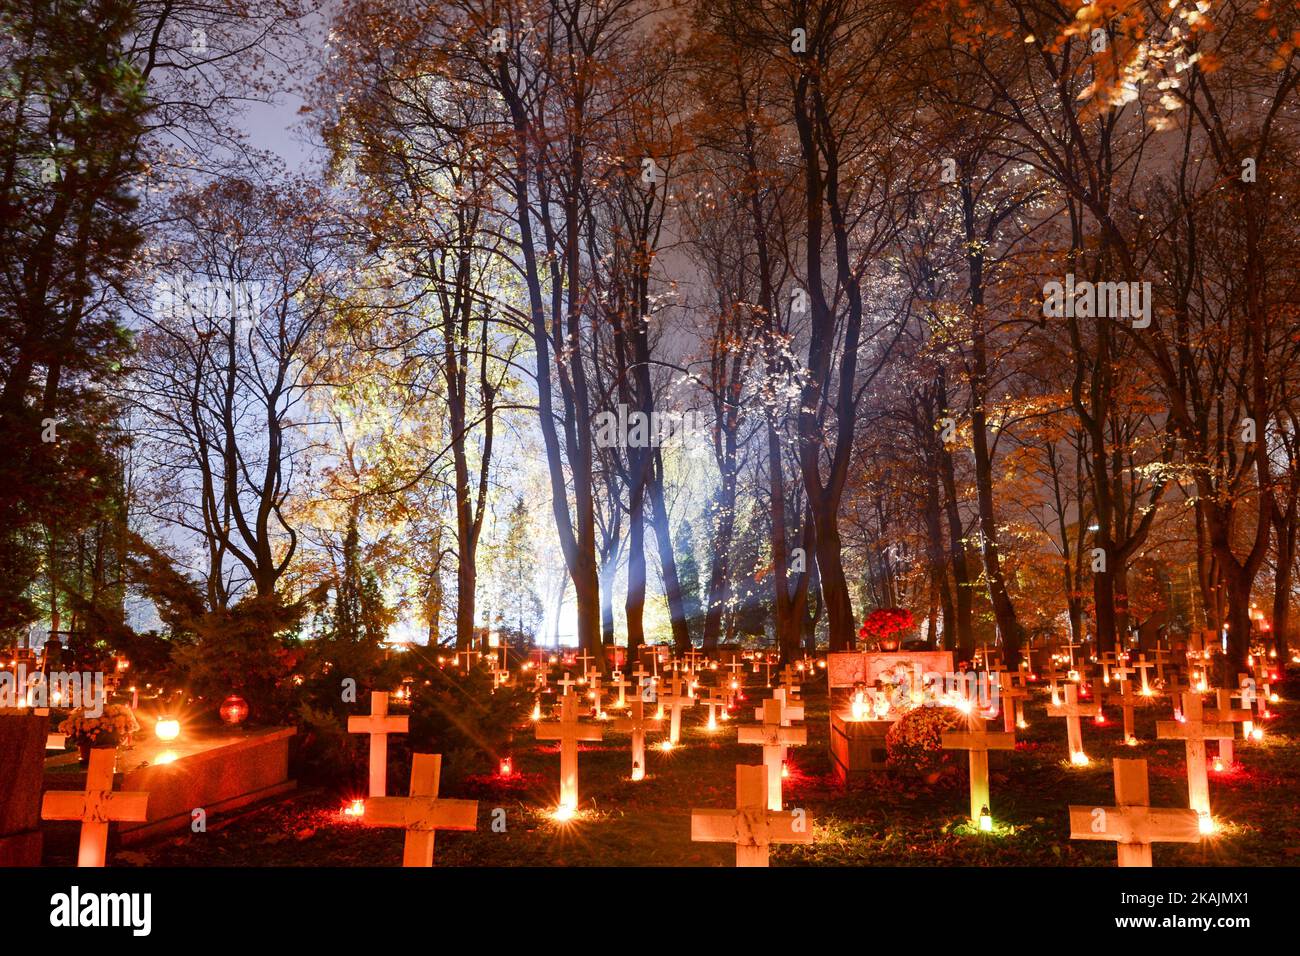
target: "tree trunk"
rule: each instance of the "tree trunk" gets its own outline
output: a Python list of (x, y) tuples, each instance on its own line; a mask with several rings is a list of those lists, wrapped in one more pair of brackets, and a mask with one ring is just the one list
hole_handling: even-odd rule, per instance
[(612, 646), (615, 642), (613, 599), (614, 578), (616, 570), (614, 559), (617, 555), (617, 551), (613, 551), (603, 560), (600, 576), (601, 602), (602, 642), (605, 646)]
[(809, 513), (805, 512), (805, 543), (809, 556), (807, 583), (798, 612), (804, 639), (804, 652), (810, 655), (815, 655), (817, 647), (816, 640), (817, 625), (822, 615), (824, 600), (820, 577), (820, 567), (811, 557), (816, 551), (816, 527)]
[(1019, 662), (1019, 652), (1022, 641), (1022, 631), (1006, 586), (997, 545), (997, 533), (993, 505), (991, 464), (986, 432), (985, 416), (982, 408), (976, 405), (972, 410), (972, 427), (974, 434), (975, 458), (975, 472), (981, 536), (981, 549), (989, 593), (1004, 654), (1004, 664), (1009, 668), (1015, 668)]
[(943, 621), (943, 646), (950, 648), (954, 645), (954, 618), (951, 597), (948, 587), (943, 542), (941, 506), (939, 484), (939, 470), (932, 458), (927, 461), (926, 476), (925, 521), (927, 540), (927, 551), (930, 567), (931, 594), (930, 629), (929, 641), (932, 648), (938, 646), (935, 608), (942, 607)]
[[(639, 475), (639, 466), (635, 465), (630, 469), (631, 481), (630, 497), (626, 608), (628, 661), (636, 660), (637, 649), (645, 643), (643, 622), (646, 586), (646, 565), (644, 539), (645, 520), (644, 515), (645, 484), (643, 474)], [(633, 449), (629, 451), (630, 461), (639, 461), (644, 453)]]
[(675, 653), (681, 654), (689, 650), (692, 644), (681, 588), (678, 576), (663, 486), (662, 463), (658, 448), (652, 451), (649, 477), (647, 487), (651, 501), (652, 524), (657, 542), (667, 601), (669, 608)]
[[(944, 491), (944, 507), (948, 528), (948, 547), (953, 579), (955, 624), (955, 646), (958, 661), (971, 661), (974, 656), (972, 596), (964, 529), (957, 493), (953, 457), (947, 446), (941, 445), (938, 456), (940, 476)], [(939, 408), (946, 411), (948, 407), (945, 375), (939, 374), (937, 401)]]
[[(707, 653), (716, 650), (728, 584), (730, 551), (734, 526), (736, 480), (733, 469), (724, 472), (719, 495), (718, 518), (712, 545), (711, 567), (707, 592), (707, 608), (703, 627), (702, 648)], [(726, 440), (734, 446), (734, 435)], [(730, 459), (734, 463), (734, 452)]]
[(1276, 569), (1272, 616), (1272, 630), (1275, 649), (1280, 666), (1285, 666), (1289, 659), (1289, 623), (1292, 586), (1296, 556), (1297, 522), (1297, 497), (1293, 492), (1285, 513), (1279, 514), (1276, 526)]
[(1107, 653), (1115, 650), (1116, 644), (1115, 640), (1117, 615), (1114, 600), (1114, 591), (1112, 575), (1107, 565), (1107, 570), (1093, 573), (1094, 606), (1095, 610), (1094, 621), (1098, 652)]

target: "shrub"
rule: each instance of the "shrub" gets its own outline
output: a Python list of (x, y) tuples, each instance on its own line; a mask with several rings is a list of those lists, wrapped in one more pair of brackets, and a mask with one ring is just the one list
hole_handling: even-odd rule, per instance
[(416, 667), (408, 669), (414, 680), (412, 687), (410, 748), (412, 752), (438, 753), (443, 755), (443, 772), (451, 779), (470, 772), (488, 772), (495, 769), (496, 760), (508, 750), (514, 729), (523, 723), (533, 701), (532, 691), (523, 688), (499, 687), (494, 691), (492, 678), (486, 666), (478, 665), (466, 673), (422, 660)]
[(358, 792), (363, 792), (368, 770), (368, 738), (362, 735), (352, 735), (347, 732), (346, 720), (328, 708), (315, 707), (305, 701), (300, 704), (297, 716), (299, 735), (296, 743), (294, 769), (295, 776), (308, 783), (350, 786)]
[(303, 653), (293, 636), (301, 615), (300, 608), (286, 606), (274, 598), (249, 597), (231, 608), (207, 614), (194, 622), (195, 640), (193, 644), (176, 648), (173, 660), (192, 693), (204, 699), (214, 713), (228, 694), (236, 694), (248, 701), (250, 722), (269, 724), (283, 722), (296, 715), (297, 707), (292, 676)]

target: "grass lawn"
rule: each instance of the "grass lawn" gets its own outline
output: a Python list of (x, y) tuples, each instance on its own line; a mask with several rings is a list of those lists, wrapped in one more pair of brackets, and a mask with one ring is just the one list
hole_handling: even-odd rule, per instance
[[(786, 807), (805, 808), (814, 824), (814, 844), (773, 847), (772, 865), (999, 866), (1035, 865), (1114, 866), (1117, 851), (1112, 843), (1069, 841), (1067, 804), (1113, 805), (1111, 756), (1147, 758), (1153, 806), (1187, 806), (1182, 742), (1154, 742), (1156, 719), (1170, 719), (1168, 701), (1159, 698), (1137, 712), (1138, 747), (1123, 746), (1118, 708), (1109, 710), (1105, 727), (1085, 719), (1083, 733), (1092, 766), (1078, 769), (1067, 765), (1065, 722), (1044, 715), (1045, 691), (1028, 704), (1027, 722), (1016, 751), (991, 755), (991, 793), (998, 832), (980, 835), (967, 826), (965, 754), (956, 753), (957, 769), (950, 779), (930, 787), (883, 772), (867, 785), (847, 791), (835, 783), (827, 750), (828, 723), (825, 693), (812, 692), (806, 702), (809, 746), (791, 749), (792, 776), (786, 783)], [(520, 735), (514, 755), (515, 774), (510, 778), (470, 777), (442, 795), (479, 800), (479, 831), (438, 834), (435, 864), (445, 866), (732, 865), (735, 853), (729, 845), (690, 842), (690, 808), (734, 806), (734, 765), (761, 762), (760, 748), (735, 744), (735, 721), (712, 734), (702, 728), (704, 707), (687, 712), (681, 746), (662, 754), (649, 739), (647, 779), (631, 783), (628, 738), (607, 728), (604, 743), (582, 745), (580, 764), (582, 804), (579, 818), (561, 825), (548, 818), (558, 790), (558, 748)], [(299, 791), (287, 799), (209, 823), (208, 832), (174, 837), (120, 851), (110, 860), (117, 866), (395, 866), (401, 862), (402, 832), (367, 828), (343, 816), (341, 796), (317, 789)], [(1210, 775), (1211, 801), (1222, 831), (1198, 845), (1155, 845), (1155, 865), (1292, 865), (1300, 860), (1300, 819), (1294, 814), (1300, 776), (1296, 707), (1283, 702), (1262, 743), (1237, 742), (1237, 768)], [(494, 809), (504, 809), (505, 832), (492, 831)], [(406, 781), (391, 780), (389, 789), (404, 794)], [(764, 695), (751, 688), (747, 705)]]

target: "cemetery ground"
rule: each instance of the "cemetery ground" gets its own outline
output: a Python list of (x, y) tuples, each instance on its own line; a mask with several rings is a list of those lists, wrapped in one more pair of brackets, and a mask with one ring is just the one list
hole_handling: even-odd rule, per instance
[[(1150, 769), (1151, 806), (1187, 807), (1187, 783), (1182, 742), (1155, 739), (1155, 721), (1169, 719), (1169, 699), (1159, 698), (1137, 709), (1137, 747), (1124, 745), (1118, 708), (1108, 708), (1104, 726), (1087, 719), (1082, 729), (1090, 766), (1069, 764), (1063, 721), (1045, 716), (1046, 692), (1036, 690), (1014, 751), (991, 754), (990, 782), (994, 833), (977, 833), (968, 822), (966, 754), (948, 753), (949, 771), (933, 783), (882, 772), (847, 790), (834, 777), (827, 747), (828, 721), (825, 689), (806, 693), (808, 746), (791, 748), (784, 806), (806, 810), (815, 840), (807, 846), (772, 846), (773, 866), (1115, 866), (1115, 843), (1070, 841), (1068, 804), (1110, 806), (1114, 801), (1111, 757), (1147, 759)], [(558, 791), (559, 743), (534, 741), (531, 725), (515, 734), (511, 776), (462, 774), (444, 766), (441, 796), (479, 800), (477, 832), (438, 832), (435, 866), (732, 866), (734, 846), (691, 842), (691, 809), (734, 807), (736, 765), (761, 763), (760, 748), (736, 743), (736, 719), (706, 731), (697, 708), (684, 723), (681, 744), (667, 753), (659, 748), (660, 732), (647, 736), (647, 778), (631, 781), (628, 738), (603, 721), (604, 741), (580, 745), (581, 801), (578, 818), (562, 823), (551, 818)], [(399, 866), (402, 860), (403, 831), (368, 827), (342, 813), (346, 803), (363, 793), (310, 788), (210, 821), (207, 831), (125, 847), (113, 853), (114, 866)], [(1156, 844), (1155, 866), (1288, 866), (1300, 863), (1300, 822), (1291, 809), (1300, 786), (1300, 707), (1282, 702), (1262, 742), (1237, 741), (1237, 765), (1210, 775), (1210, 795), (1220, 832), (1197, 844)], [(47, 828), (45, 864), (66, 865), (75, 861), (77, 826), (65, 823)], [(406, 764), (395, 757), (389, 775), (391, 794), (406, 794)], [(495, 809), (505, 810), (505, 832), (493, 831)], [(765, 695), (761, 688), (750, 688), (749, 706)]]

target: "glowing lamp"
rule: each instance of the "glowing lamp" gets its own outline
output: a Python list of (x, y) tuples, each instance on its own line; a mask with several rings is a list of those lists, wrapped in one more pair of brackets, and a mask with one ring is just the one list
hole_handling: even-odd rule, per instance
[(247, 703), (243, 698), (232, 694), (225, 699), (221, 706), (219, 711), (221, 718), (224, 722), (233, 726), (240, 724), (246, 720), (249, 714), (249, 708)]
[(365, 805), (364, 800), (360, 799), (354, 799), (343, 808), (343, 815), (351, 817), (360, 817), (364, 815)]
[(1203, 835), (1212, 835), (1217, 831), (1218, 827), (1212, 816), (1208, 813), (1202, 812), (1199, 816), (1198, 826), (1199, 832)]
[(1138, 746), (1138, 739), (1134, 736), (1130, 735), (1125, 742), (1127, 746), (1134, 747)]
[(1105, 719), (1104, 714), (1099, 712), (1094, 719), (1096, 724), (1101, 725), (1105, 724)]
[(552, 816), (555, 821), (563, 823), (572, 820), (576, 813), (575, 808), (566, 804), (560, 804), (553, 812)]
[(531, 718), (533, 721), (537, 721), (541, 719), (541, 713), (540, 702), (534, 704), (534, 707), (532, 711)]
[(499, 775), (503, 777), (508, 777), (512, 775), (513, 771), (512, 757), (505, 757), (500, 760), (499, 767)]
[(957, 710), (964, 714), (968, 715), (972, 712), (973, 708), (971, 701), (967, 699), (962, 699), (957, 701), (955, 705)]
[(1022, 730), (1027, 729), (1029, 725), (1022, 717), (1017, 720), (1017, 727)]
[(1251, 731), (1251, 739), (1257, 741), (1263, 740), (1264, 732), (1262, 728), (1258, 727), (1254, 727)]
[(1222, 759), (1216, 757), (1213, 766), (1214, 772), (1223, 772), (1225, 768), (1224, 763)]
[(852, 699), (850, 708), (852, 721), (862, 721), (866, 719), (868, 711), (868, 706), (866, 702), (862, 691), (857, 691)]
[(789, 769), (787, 764), (783, 762), (781, 770), (781, 776), (784, 780), (789, 778)]
[(179, 736), (180, 730), (179, 722), (176, 719), (164, 717), (157, 720), (155, 724), (155, 735), (159, 741), (170, 741), (174, 740)]
[(981, 832), (991, 833), (993, 829), (993, 823), (991, 815), (987, 806), (981, 809), (978, 821), (978, 827)]
[(1071, 753), (1071, 762), (1076, 766), (1084, 767), (1089, 765), (1090, 761), (1086, 753), (1080, 751)]
[(673, 744), (671, 740), (664, 740), (659, 743), (659, 749), (663, 752), (670, 752), (673, 748)]

